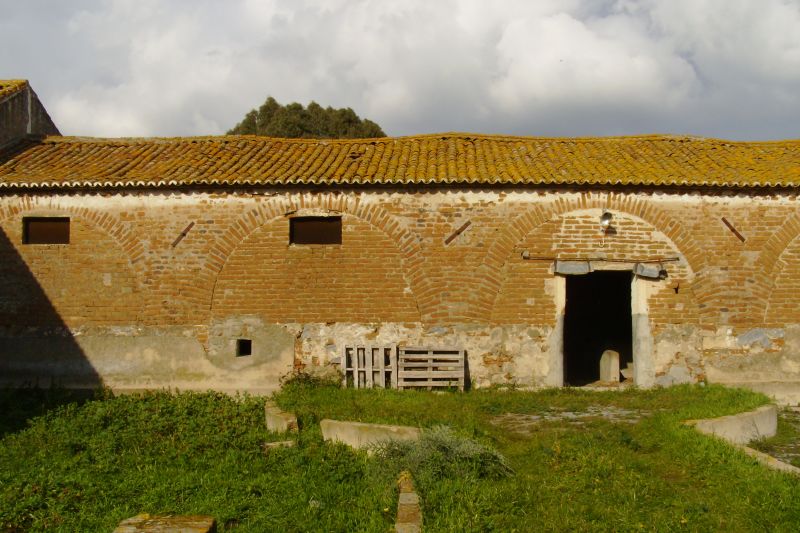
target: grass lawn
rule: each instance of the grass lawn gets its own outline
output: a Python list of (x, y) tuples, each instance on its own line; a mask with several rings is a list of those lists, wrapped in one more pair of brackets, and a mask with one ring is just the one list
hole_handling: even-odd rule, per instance
[[(218, 394), (154, 394), (72, 400), (69, 395), (26, 391), (0, 393), (2, 416), (0, 452), (0, 531), (110, 531), (122, 519), (142, 512), (208, 514), (217, 517), (221, 531), (389, 531), (393, 524), (396, 501), (393, 466), (321, 441), (318, 424), (322, 417), (434, 427), (443, 424), (502, 453), (515, 473), (508, 477), (483, 477), (466, 472), (456, 476), (428, 468), (415, 473), (427, 531), (679, 531), (797, 531), (800, 527), (800, 480), (769, 471), (732, 448), (682, 425), (681, 420), (725, 415), (750, 409), (767, 401), (762, 395), (716, 387), (678, 387), (648, 391), (596, 392), (565, 390), (444, 393), (345, 390), (296, 382), (275, 397), (280, 406), (298, 413), (303, 430), (297, 447), (263, 453), (262, 442), (283, 439), (263, 429), (263, 399), (229, 397)], [(609, 419), (604, 413), (626, 413), (638, 421)], [(513, 412), (518, 418), (497, 418)]]
[(775, 457), (787, 463), (800, 468), (800, 408), (796, 407), (783, 407), (778, 414), (778, 429), (777, 434), (773, 437), (752, 443), (751, 446)]

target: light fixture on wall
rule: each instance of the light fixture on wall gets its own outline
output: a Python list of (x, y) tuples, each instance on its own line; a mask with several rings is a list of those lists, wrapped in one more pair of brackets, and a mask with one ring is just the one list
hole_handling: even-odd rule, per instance
[(602, 236), (600, 247), (605, 247), (605, 237), (609, 235), (616, 235), (616, 229), (612, 225), (613, 216), (611, 212), (604, 210), (599, 220), (600, 226), (600, 233)]
[(607, 233), (611, 227), (611, 223), (613, 219), (613, 214), (607, 211), (604, 211), (601, 216), (600, 219), (601, 230), (605, 233)]

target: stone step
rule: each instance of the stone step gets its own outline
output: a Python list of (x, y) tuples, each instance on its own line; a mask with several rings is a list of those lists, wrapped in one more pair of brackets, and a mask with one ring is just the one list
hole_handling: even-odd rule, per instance
[(216, 523), (214, 517), (202, 515), (152, 515), (145, 513), (123, 520), (112, 533), (216, 533)]

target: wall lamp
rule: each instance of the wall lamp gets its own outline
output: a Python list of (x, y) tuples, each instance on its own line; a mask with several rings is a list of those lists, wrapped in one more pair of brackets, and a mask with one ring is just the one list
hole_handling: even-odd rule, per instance
[(613, 214), (607, 211), (604, 211), (600, 218), (600, 222), (601, 228), (604, 233), (609, 231), (613, 218)]

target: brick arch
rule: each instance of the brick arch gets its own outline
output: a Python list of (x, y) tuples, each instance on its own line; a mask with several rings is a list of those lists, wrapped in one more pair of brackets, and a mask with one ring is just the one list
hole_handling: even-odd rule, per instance
[(610, 193), (601, 194), (589, 192), (574, 198), (559, 198), (554, 202), (543, 205), (534, 205), (525, 212), (513, 219), (487, 250), (485, 257), (478, 271), (482, 283), (478, 289), (472, 312), (474, 316), (490, 316), (497, 296), (502, 286), (502, 269), (516, 244), (532, 231), (544, 223), (574, 211), (603, 208), (628, 214), (639, 218), (663, 233), (685, 257), (690, 269), (695, 273), (699, 272), (706, 263), (698, 245), (689, 235), (680, 221), (643, 199), (625, 195)]
[[(73, 306), (87, 305), (91, 308), (102, 304), (104, 316), (85, 315), (80, 311), (69, 316), (77, 316), (75, 324), (90, 323), (131, 323), (140, 319), (144, 304), (140, 297), (143, 290), (143, 277), (141, 273), (143, 246), (117, 218), (88, 208), (64, 205), (55, 198), (23, 197), (18, 204), (0, 208), (0, 225), (6, 226), (15, 239), (21, 239), (21, 225), (12, 228), (22, 220), (13, 220), (27, 215), (38, 216), (68, 216), (77, 224), (72, 231), (79, 233), (88, 230), (90, 237), (103, 239), (106, 244), (98, 248), (94, 240), (76, 239), (64, 250), (64, 256), (78, 258), (77, 262), (69, 261), (62, 263), (61, 279), (69, 279), (70, 275), (79, 277), (82, 283), (103, 272), (114, 274), (112, 284), (103, 289), (103, 294), (95, 294), (96, 299), (82, 304), (78, 303), (85, 294), (72, 292), (60, 305)], [(86, 273), (85, 266), (89, 262), (96, 262), (104, 267)], [(47, 276), (43, 279), (30, 278), (39, 288), (53, 275)], [(26, 267), (33, 269), (38, 260), (35, 255), (28, 258), (34, 262)], [(14, 253), (21, 258), (27, 255), (27, 251), (19, 249)], [(116, 290), (116, 296), (107, 296)], [(51, 300), (50, 305), (54, 306), (55, 302)], [(120, 285), (123, 292), (119, 293)]]
[(771, 311), (774, 306), (775, 289), (777, 285), (777, 279), (784, 269), (781, 260), (800, 236), (800, 213), (796, 213), (785, 220), (778, 230), (771, 235), (762, 248), (753, 271), (755, 293), (764, 296), (756, 299), (755, 303), (765, 324), (770, 324), (774, 322)]
[[(764, 325), (769, 326), (781, 326), (800, 323), (800, 272), (800, 227), (798, 227), (798, 217), (794, 216), (772, 237), (763, 250), (770, 254), (759, 266), (757, 282), (764, 288), (766, 297), (763, 303), (764, 307), (763, 311)], [(772, 251), (780, 248), (780, 253), (773, 257)], [(794, 237), (787, 241), (786, 236), (794, 232)], [(776, 248), (769, 247), (772, 243)]]
[[(524, 261), (520, 252), (525, 249), (535, 256), (550, 256), (553, 249), (562, 250), (558, 255), (566, 260), (606, 253), (608, 257), (668, 257), (681, 254), (676, 244), (644, 219), (617, 210), (613, 225), (620, 231), (615, 237), (602, 238), (597, 226), (597, 207), (571, 211), (550, 219), (535, 228), (519, 241), (508, 257), (502, 269), (502, 286), (492, 305), (492, 322), (499, 324), (507, 323), (524, 324), (550, 324), (556, 315), (556, 303), (553, 293), (548, 290), (548, 280), (552, 280), (551, 261)], [(648, 297), (649, 315), (657, 324), (697, 323), (701, 317), (693, 288), (694, 272), (687, 262), (679, 262), (669, 265), (670, 278)], [(680, 292), (669, 290), (672, 286), (683, 286)]]
[(198, 284), (207, 288), (205, 292), (207, 299), (204, 303), (204, 308), (210, 311), (213, 304), (217, 278), (232, 253), (250, 234), (277, 218), (284, 217), (287, 213), (303, 209), (322, 209), (354, 216), (381, 231), (395, 244), (402, 255), (403, 274), (419, 311), (419, 300), (417, 295), (425, 292), (426, 280), (422, 270), (423, 259), (417, 237), (412, 233), (401, 226), (393, 216), (375, 204), (361, 204), (360, 199), (349, 196), (329, 194), (323, 195), (302, 194), (294, 197), (284, 198), (273, 198), (256, 206), (236, 219), (211, 246), (206, 263), (198, 277)]
[(141, 278), (143, 265), (144, 247), (139, 239), (128, 229), (127, 225), (114, 216), (107, 213), (101, 212), (85, 207), (78, 207), (61, 204), (57, 198), (29, 197), (23, 197), (20, 204), (12, 206), (0, 207), (0, 221), (4, 222), (11, 217), (21, 215), (27, 212), (47, 210), (54, 212), (70, 214), (88, 222), (93, 226), (101, 230), (114, 240), (120, 247), (137, 275), (137, 283), (141, 288), (142, 282)]

